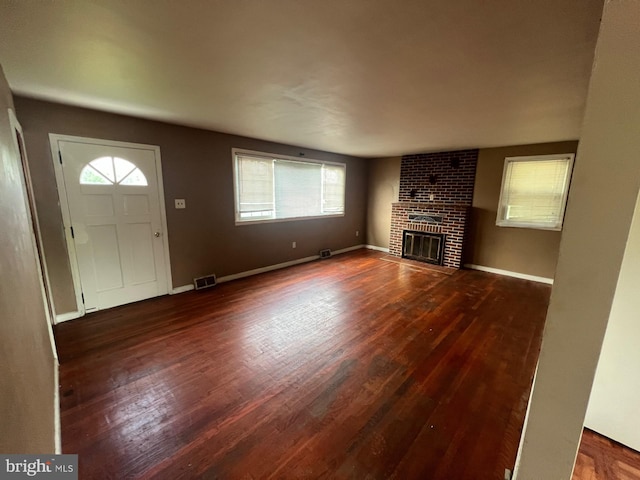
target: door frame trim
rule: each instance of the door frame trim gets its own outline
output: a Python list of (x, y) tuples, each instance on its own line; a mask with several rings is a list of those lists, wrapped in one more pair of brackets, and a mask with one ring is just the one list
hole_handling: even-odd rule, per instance
[(13, 109), (9, 108), (8, 111), (10, 125), (12, 129), (12, 135), (17, 148), (22, 150), (21, 163), (23, 170), (23, 176), (27, 197), (27, 208), (30, 214), (30, 220), (33, 226), (34, 244), (34, 248), (38, 255), (38, 267), (40, 272), (41, 282), (41, 287), (45, 303), (45, 307), (48, 322), (52, 325), (54, 324), (55, 311), (55, 307), (43, 244), (35, 197), (29, 163), (24, 136), (24, 131)]
[(61, 444), (60, 398), (59, 383), (59, 359), (52, 326), (55, 322), (55, 311), (42, 238), (31, 174), (23, 129), (13, 109), (9, 107), (8, 115), (11, 132), (16, 148), (20, 156), (22, 170), (21, 178), (24, 183), (26, 195), (25, 199), (26, 209), (29, 220), (33, 246), (34, 250), (38, 257), (37, 266), (45, 316), (47, 323), (47, 328), (53, 359), (53, 370), (54, 390), (53, 395), (54, 429), (54, 453), (58, 454), (62, 453)]
[(163, 249), (165, 262), (166, 288), (168, 294), (172, 292), (172, 281), (168, 237), (168, 232), (162, 171), (160, 147), (155, 145), (143, 144), (85, 137), (50, 133), (49, 140), (59, 200), (60, 210), (62, 215), (64, 232), (67, 248), (67, 252), (70, 265), (77, 308), (77, 312), (69, 312), (56, 316), (55, 323), (78, 318), (86, 314), (82, 298), (82, 290), (75, 244), (71, 235), (71, 218), (60, 156), (59, 141), (67, 141), (79, 143), (104, 145), (125, 148), (145, 149), (154, 151), (156, 167), (156, 174), (158, 185), (158, 194), (160, 206), (160, 218), (163, 231)]

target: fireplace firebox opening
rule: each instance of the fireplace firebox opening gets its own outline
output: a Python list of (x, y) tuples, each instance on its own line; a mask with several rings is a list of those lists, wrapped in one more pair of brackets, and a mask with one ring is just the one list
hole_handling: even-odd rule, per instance
[(427, 232), (404, 230), (403, 235), (402, 257), (438, 265), (443, 265), (443, 254), (445, 242), (445, 234)]

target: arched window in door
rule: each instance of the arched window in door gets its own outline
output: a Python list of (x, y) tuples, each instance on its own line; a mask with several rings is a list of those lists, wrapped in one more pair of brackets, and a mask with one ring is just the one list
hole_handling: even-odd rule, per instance
[(118, 157), (100, 157), (85, 165), (80, 174), (80, 184), (87, 185), (109, 185), (144, 186), (148, 185), (147, 179), (143, 173), (136, 165), (129, 161)]

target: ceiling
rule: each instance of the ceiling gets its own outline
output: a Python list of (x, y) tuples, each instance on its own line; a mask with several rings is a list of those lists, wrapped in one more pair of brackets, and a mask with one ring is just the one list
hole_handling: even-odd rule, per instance
[(23, 0), (0, 2), (0, 60), (13, 92), (21, 95), (356, 156), (377, 157), (460, 148), (500, 146), (577, 139), (579, 135), (603, 0), (421, 0), (151, 0), (55, 1)]

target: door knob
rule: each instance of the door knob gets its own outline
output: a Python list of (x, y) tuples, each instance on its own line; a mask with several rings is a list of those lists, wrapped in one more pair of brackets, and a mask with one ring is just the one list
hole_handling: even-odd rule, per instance
[(160, 232), (155, 232), (154, 235), (156, 238), (160, 236)]

